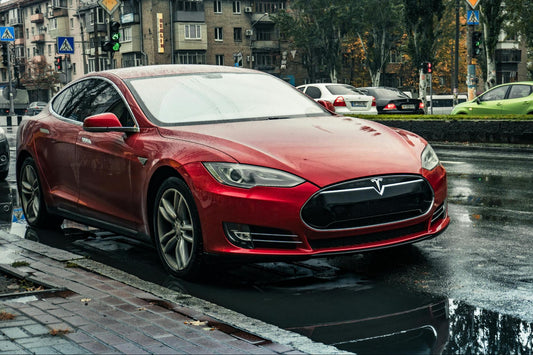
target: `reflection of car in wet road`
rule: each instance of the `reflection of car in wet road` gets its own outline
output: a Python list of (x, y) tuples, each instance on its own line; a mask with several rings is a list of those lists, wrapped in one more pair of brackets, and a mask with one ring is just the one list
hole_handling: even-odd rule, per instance
[(147, 240), (153, 239), (162, 261), (169, 271), (184, 278), (197, 274), (205, 254), (263, 258), (307, 257), (390, 247), (430, 238), (442, 232), (448, 226), (446, 174), (431, 146), (419, 136), (364, 120), (335, 116), (287, 83), (265, 73), (237, 68), (186, 65), (126, 68), (114, 71), (93, 73), (65, 88), (50, 102), (49, 115), (23, 121), (19, 128), (17, 178), (26, 220), (33, 226), (59, 226), (64, 217)]

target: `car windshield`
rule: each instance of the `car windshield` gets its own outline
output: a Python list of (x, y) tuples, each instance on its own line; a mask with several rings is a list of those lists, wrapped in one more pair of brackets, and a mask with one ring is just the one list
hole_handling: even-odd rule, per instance
[(132, 79), (127, 82), (148, 117), (155, 123), (161, 125), (172, 125), (223, 122), (239, 120), (280, 118), (304, 116), (316, 116), (325, 114), (324, 109), (288, 84), (281, 80), (267, 74), (253, 73), (205, 73)]
[(336, 95), (346, 95), (361, 94), (353, 87), (351, 87), (347, 85), (327, 85), (326, 87), (331, 94)]

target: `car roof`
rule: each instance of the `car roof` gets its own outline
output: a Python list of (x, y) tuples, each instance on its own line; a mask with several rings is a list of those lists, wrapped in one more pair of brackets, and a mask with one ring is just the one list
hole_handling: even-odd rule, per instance
[(184, 65), (168, 64), (163, 65), (154, 65), (124, 68), (95, 72), (89, 74), (86, 76), (114, 76), (123, 79), (128, 79), (148, 77), (171, 75), (188, 74), (211, 73), (257, 73), (264, 74), (264, 72), (249, 69), (226, 66), (206, 65), (196, 65), (188, 64)]

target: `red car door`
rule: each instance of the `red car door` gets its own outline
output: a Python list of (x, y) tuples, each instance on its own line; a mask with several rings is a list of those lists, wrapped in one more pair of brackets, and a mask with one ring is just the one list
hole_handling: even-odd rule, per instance
[[(97, 219), (113, 225), (131, 229), (135, 229), (140, 222), (141, 212), (141, 206), (133, 203), (132, 195), (135, 191), (139, 191), (139, 181), (134, 181), (132, 169), (142, 169), (142, 165), (134, 151), (134, 144), (138, 134), (128, 135), (118, 132), (89, 132), (81, 130), (78, 135), (76, 145), (76, 159), (79, 165), (79, 213), (86, 217)], [(114, 112), (124, 124), (134, 124), (126, 105), (113, 85), (105, 80), (100, 80), (94, 87), (95, 92), (92, 104), (91, 114), (96, 114), (104, 112)]]

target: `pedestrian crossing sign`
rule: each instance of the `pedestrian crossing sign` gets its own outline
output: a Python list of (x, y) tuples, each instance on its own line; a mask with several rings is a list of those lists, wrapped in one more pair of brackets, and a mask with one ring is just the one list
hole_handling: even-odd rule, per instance
[(61, 54), (74, 54), (74, 38), (72, 37), (57, 37), (57, 43), (58, 53)]
[(1, 27), (0, 25), (0, 41), (15, 41), (15, 36), (14, 27)]
[(468, 11), (467, 12), (467, 24), (470, 25), (479, 25), (479, 11), (475, 10), (470, 10)]

